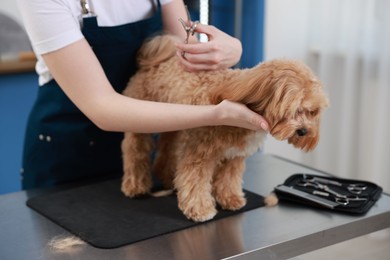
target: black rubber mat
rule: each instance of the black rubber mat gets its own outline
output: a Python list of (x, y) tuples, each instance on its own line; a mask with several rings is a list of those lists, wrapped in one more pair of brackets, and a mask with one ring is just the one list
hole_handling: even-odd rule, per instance
[[(93, 246), (106, 249), (115, 248), (176, 231), (202, 224), (189, 221), (177, 207), (177, 197), (173, 195), (158, 198), (148, 196), (132, 199), (125, 197), (120, 190), (120, 179), (107, 181), (31, 198), (27, 201), (27, 205)], [(264, 205), (264, 197), (245, 190), (247, 205), (242, 209), (236, 212), (220, 210), (212, 221), (244, 212)]]

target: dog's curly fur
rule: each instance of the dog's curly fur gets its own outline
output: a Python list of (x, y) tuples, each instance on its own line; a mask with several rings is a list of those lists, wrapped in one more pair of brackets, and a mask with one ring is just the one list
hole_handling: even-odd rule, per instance
[[(217, 104), (225, 99), (242, 103), (265, 117), (270, 126), (270, 135), (279, 140), (286, 140), (294, 146), (305, 151), (313, 150), (319, 141), (319, 128), (321, 111), (328, 106), (328, 101), (319, 81), (307, 66), (300, 62), (288, 60), (273, 60), (262, 63), (252, 69), (228, 69), (215, 71), (185, 72), (178, 63), (174, 43), (176, 39), (171, 36), (164, 35), (155, 37), (141, 48), (138, 58), (139, 70), (132, 78), (124, 92), (126, 96), (145, 100), (175, 103), (204, 105), (209, 104)], [(247, 203), (241, 186), (246, 157), (254, 153), (262, 144), (267, 133), (263, 131), (253, 131), (237, 127), (221, 126), (210, 126), (161, 134), (158, 146), (158, 154), (152, 170), (150, 163), (150, 154), (153, 148), (153, 142), (150, 134), (126, 133), (122, 145), (124, 172), (122, 183), (122, 192), (130, 197), (149, 193), (152, 186), (151, 172), (155, 173), (162, 181), (165, 187), (177, 190), (179, 207), (186, 217), (194, 221), (206, 221), (216, 216), (216, 202), (225, 210), (238, 210)]]

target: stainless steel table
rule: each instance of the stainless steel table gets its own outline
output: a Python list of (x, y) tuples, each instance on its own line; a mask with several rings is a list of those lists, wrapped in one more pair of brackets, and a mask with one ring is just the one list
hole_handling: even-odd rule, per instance
[[(112, 250), (98, 249), (88, 245), (84, 245), (68, 252), (53, 252), (47, 245), (52, 238), (59, 235), (68, 235), (68, 232), (24, 205), (29, 195), (27, 191), (0, 196), (0, 259), (113, 259), (221, 259), (225, 258), (234, 259), (277, 259), (288, 258), (359, 236), (390, 227), (390, 195), (383, 194), (379, 200), (365, 216), (350, 216), (317, 209), (313, 209), (295, 205), (284, 204), (271, 208), (261, 208), (246, 212), (242, 214), (201, 225)], [(281, 183), (293, 173), (302, 172), (318, 174), (325, 174), (313, 169), (270, 155), (261, 155), (248, 159), (244, 187), (259, 194), (266, 195), (277, 185)]]

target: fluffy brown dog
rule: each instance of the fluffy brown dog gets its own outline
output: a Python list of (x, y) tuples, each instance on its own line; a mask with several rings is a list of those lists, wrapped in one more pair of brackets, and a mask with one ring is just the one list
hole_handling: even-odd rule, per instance
[[(286, 60), (274, 60), (262, 63), (253, 68), (244, 70), (230, 69), (192, 73), (184, 71), (179, 65), (175, 55), (174, 38), (170, 36), (158, 36), (141, 47), (139, 54), (139, 71), (132, 78), (124, 94), (131, 97), (146, 100), (187, 104), (217, 104), (225, 99), (242, 103), (265, 117), (270, 126), (270, 134), (278, 140), (286, 140), (296, 147), (308, 151), (314, 149), (319, 139), (320, 114), (328, 103), (320, 83), (307, 66), (299, 62)], [(238, 210), (247, 203), (241, 186), (246, 157), (254, 153), (262, 144), (267, 133), (263, 131), (253, 131), (241, 128), (225, 126), (210, 126), (174, 132), (162, 133), (158, 146), (158, 155), (155, 161), (153, 170), (151, 169), (150, 154), (153, 148), (151, 134), (126, 133), (122, 145), (124, 168), (122, 191), (129, 197), (149, 193), (152, 186), (151, 172), (155, 173), (162, 181), (165, 187), (177, 190), (179, 207), (186, 217), (194, 221), (205, 221), (214, 217), (217, 212), (216, 203), (226, 210)]]

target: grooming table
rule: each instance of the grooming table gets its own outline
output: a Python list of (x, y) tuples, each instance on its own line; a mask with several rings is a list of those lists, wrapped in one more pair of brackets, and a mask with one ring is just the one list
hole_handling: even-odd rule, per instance
[[(0, 196), (0, 259), (138, 259), (274, 259), (289, 258), (376, 231), (390, 227), (390, 196), (384, 193), (376, 204), (364, 216), (354, 216), (292, 204), (282, 203), (276, 207), (270, 208), (261, 207), (239, 214), (213, 221), (175, 232), (145, 240), (129, 245), (113, 249), (101, 249), (88, 245), (84, 245), (67, 252), (54, 252), (47, 245), (52, 238), (59, 235), (68, 236), (69, 232), (25, 205), (27, 199), (43, 192), (54, 192), (51, 190), (37, 190), (33, 191), (24, 191)], [(244, 188), (260, 195), (266, 195), (277, 185), (283, 183), (286, 178), (295, 173), (302, 172), (323, 175), (327, 174), (272, 155), (257, 155), (247, 160), (247, 168), (244, 179)]]

